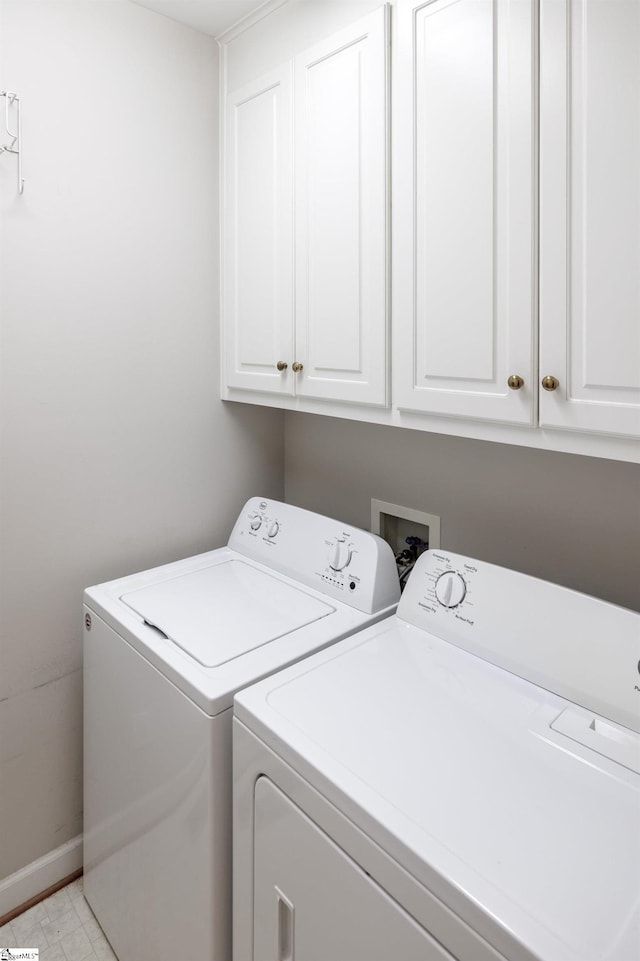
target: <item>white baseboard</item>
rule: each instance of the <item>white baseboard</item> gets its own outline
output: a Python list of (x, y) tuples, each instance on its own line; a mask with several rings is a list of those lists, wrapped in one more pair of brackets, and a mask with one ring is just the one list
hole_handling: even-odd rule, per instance
[(0, 882), (0, 918), (82, 867), (83, 859), (83, 837), (79, 835), (42, 857), (6, 878)]

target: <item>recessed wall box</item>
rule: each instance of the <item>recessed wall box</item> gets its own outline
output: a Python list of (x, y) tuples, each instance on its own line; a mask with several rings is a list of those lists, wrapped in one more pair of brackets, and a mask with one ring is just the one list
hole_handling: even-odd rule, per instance
[(406, 538), (416, 536), (421, 538), (429, 548), (440, 548), (440, 517), (429, 513), (393, 504), (372, 498), (371, 503), (371, 531), (380, 536), (389, 543), (396, 554), (406, 547)]

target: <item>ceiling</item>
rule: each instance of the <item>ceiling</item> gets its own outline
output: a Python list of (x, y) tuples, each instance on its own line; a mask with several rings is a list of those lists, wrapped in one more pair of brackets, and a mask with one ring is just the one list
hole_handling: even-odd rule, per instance
[(266, 0), (131, 0), (135, 3), (213, 36), (218, 36), (240, 20), (263, 5)]

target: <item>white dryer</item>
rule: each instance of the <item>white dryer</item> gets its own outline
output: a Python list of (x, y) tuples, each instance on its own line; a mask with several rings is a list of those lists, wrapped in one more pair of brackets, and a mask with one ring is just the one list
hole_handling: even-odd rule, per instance
[(242, 510), (226, 547), (86, 590), (84, 613), (84, 892), (120, 961), (229, 961), (231, 950), (231, 726), (233, 694), (241, 688), (394, 612), (400, 594), (392, 549), (376, 536), (286, 504), (254, 498)]
[(238, 694), (234, 706), (234, 961), (429, 961), (455, 958), (461, 961), (638, 961), (640, 949), (640, 615), (539, 580), (443, 551), (429, 551), (419, 559), (394, 616)]

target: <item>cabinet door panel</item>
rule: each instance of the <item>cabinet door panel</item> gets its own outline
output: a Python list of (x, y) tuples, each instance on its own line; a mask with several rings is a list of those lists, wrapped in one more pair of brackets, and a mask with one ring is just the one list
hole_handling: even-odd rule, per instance
[(543, 0), (541, 11), (541, 251), (540, 339), (541, 375), (555, 375), (561, 384), (553, 393), (542, 392), (540, 404), (541, 425), (624, 434), (640, 434), (640, 4), (635, 0)]
[(417, 14), (416, 39), (417, 224), (416, 291), (418, 316), (426, 319), (417, 329), (417, 366), (420, 379), (445, 378), (487, 382), (494, 377), (494, 311), (493, 240), (495, 199), (493, 110), (494, 106), (494, 26), (491, 0), (429, 6)]
[(347, 29), (297, 56), (295, 64), (296, 113), (296, 359), (305, 366), (295, 385), (298, 395), (379, 405), (386, 404), (387, 368), (387, 34), (388, 8), (384, 6)]
[[(534, 322), (534, 156), (533, 115), (534, 43), (532, 4), (527, 0), (435, 0), (419, 4), (400, 1), (398, 34), (397, 137), (394, 158), (394, 324), (397, 331), (396, 402), (405, 409), (529, 424), (535, 415)], [(509, 391), (506, 382), (512, 373), (524, 378), (524, 388)]]
[[(226, 337), (226, 382), (228, 386), (290, 394), (293, 390), (293, 267), (292, 95), (290, 66), (286, 65), (230, 95), (227, 102), (227, 123), (224, 255), (225, 270), (223, 313)], [(279, 360), (289, 364), (285, 372), (279, 372), (275, 366)]]

